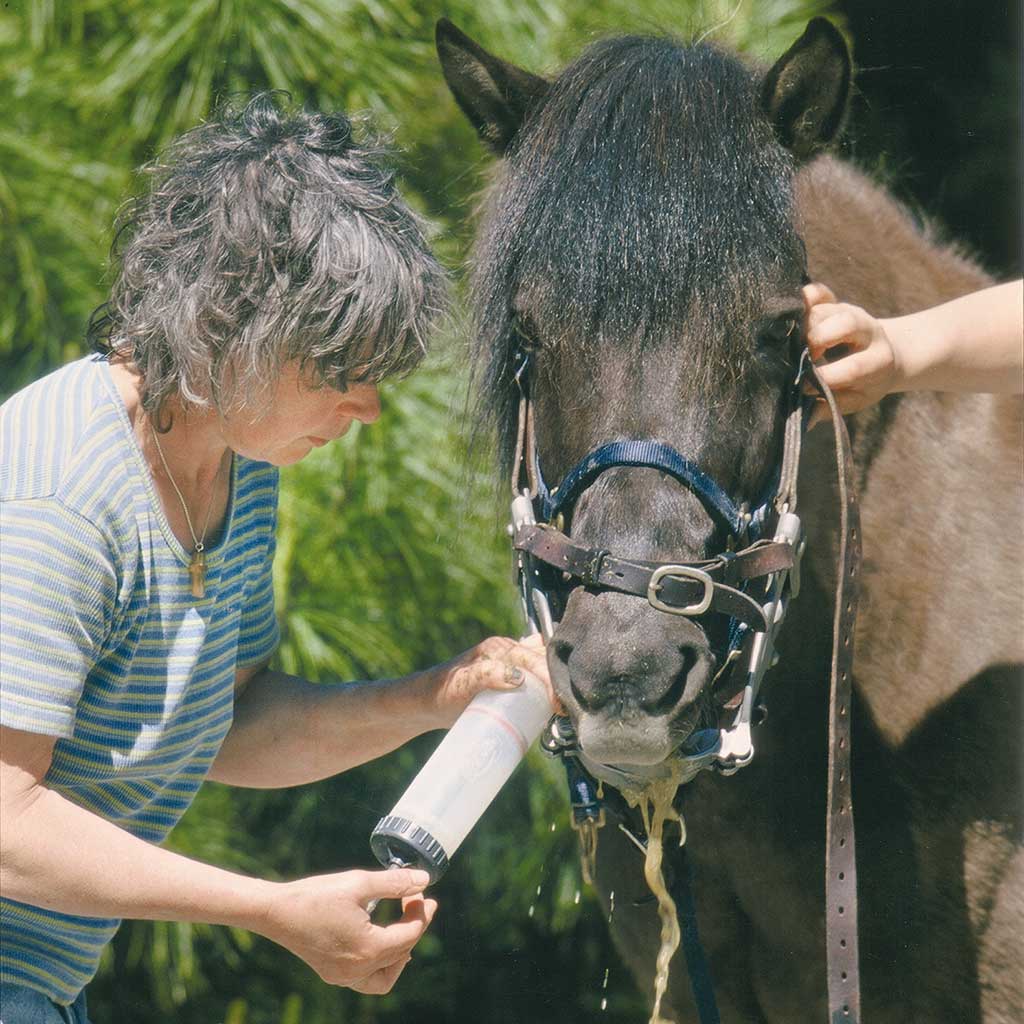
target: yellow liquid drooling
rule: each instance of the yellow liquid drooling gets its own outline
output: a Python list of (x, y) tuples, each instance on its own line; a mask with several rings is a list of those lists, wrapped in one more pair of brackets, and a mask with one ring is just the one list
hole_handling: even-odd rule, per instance
[(649, 1024), (673, 1024), (660, 1013), (661, 1002), (667, 987), (671, 960), (681, 941), (681, 935), (675, 903), (668, 890), (662, 869), (664, 826), (668, 820), (679, 821), (681, 833), (680, 846), (685, 842), (686, 835), (685, 824), (672, 805), (679, 783), (679, 775), (675, 773), (668, 778), (651, 783), (644, 790), (622, 791), (630, 806), (639, 807), (647, 837), (644, 871), (646, 882), (657, 900), (661, 925), (660, 942), (656, 963), (654, 1002)]

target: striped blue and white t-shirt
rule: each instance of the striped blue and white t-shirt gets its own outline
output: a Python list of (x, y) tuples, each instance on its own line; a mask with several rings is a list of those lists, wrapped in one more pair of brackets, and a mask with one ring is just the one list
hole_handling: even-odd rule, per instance
[[(206, 596), (192, 597), (187, 553), (171, 531), (106, 361), (90, 357), (74, 362), (19, 392), (0, 408), (0, 723), (13, 728), (59, 737), (45, 784), (70, 800), (149, 842), (160, 843), (189, 806), (231, 725), (235, 670), (267, 660), (278, 641), (271, 574), (277, 497), (277, 469), (235, 456), (230, 502), (220, 543), (207, 551)], [(28, 985), (60, 1003), (71, 1002), (95, 973), (100, 954), (120, 922), (66, 915), (4, 898), (0, 902), (0, 980)]]

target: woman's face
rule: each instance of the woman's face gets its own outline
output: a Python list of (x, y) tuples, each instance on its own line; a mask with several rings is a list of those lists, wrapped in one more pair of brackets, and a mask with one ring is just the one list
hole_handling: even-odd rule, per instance
[(246, 457), (280, 466), (292, 464), (306, 456), (312, 448), (322, 446), (346, 433), (353, 420), (372, 424), (381, 412), (377, 386), (369, 383), (352, 383), (344, 393), (328, 387), (315, 387), (299, 373), (297, 362), (283, 368), (275, 390), (268, 400), (269, 408), (258, 414), (247, 411), (232, 414), (220, 420), (221, 433), (228, 446), (237, 453)]

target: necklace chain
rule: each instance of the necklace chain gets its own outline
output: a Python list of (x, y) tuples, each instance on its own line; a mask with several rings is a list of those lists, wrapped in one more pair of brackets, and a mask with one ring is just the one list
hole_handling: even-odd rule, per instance
[(205, 540), (215, 502), (216, 490), (216, 482), (219, 477), (220, 469), (214, 479), (214, 490), (209, 502), (201, 536), (197, 537), (185, 499), (170, 470), (155, 428), (152, 435), (161, 462), (167, 477), (178, 498), (184, 513), (188, 529), (193, 542), (193, 550), (188, 567), (192, 580), (192, 595), (198, 598), (205, 597)]
[[(159, 442), (156, 429), (153, 430), (153, 438), (162, 464), (166, 474), (180, 502), (185, 515), (186, 521), (193, 543), (195, 551), (204, 552), (204, 543), (210, 520), (214, 503), (214, 495), (211, 496), (201, 537), (197, 538), (189, 513), (187, 504), (180, 490), (169, 469), (162, 447)], [(218, 471), (215, 482), (220, 472), (218, 467)]]

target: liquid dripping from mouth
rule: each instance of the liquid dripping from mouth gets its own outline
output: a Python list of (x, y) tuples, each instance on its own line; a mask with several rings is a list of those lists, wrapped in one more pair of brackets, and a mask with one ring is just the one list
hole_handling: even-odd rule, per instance
[(679, 821), (681, 833), (680, 846), (685, 842), (686, 835), (685, 824), (672, 805), (679, 783), (680, 774), (674, 773), (671, 777), (653, 782), (644, 789), (622, 793), (631, 807), (639, 807), (645, 830), (648, 836), (644, 867), (645, 880), (658, 902), (658, 912), (661, 925), (660, 942), (656, 963), (654, 1002), (649, 1024), (673, 1024), (661, 1016), (660, 1006), (667, 987), (671, 960), (681, 941), (681, 935), (675, 903), (668, 890), (662, 869), (664, 826), (668, 820)]

